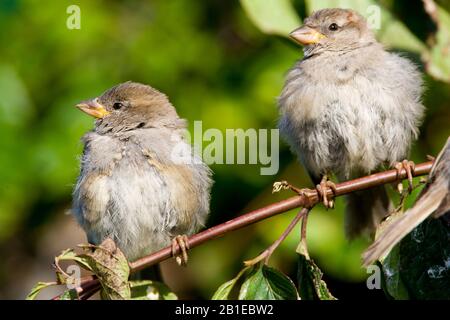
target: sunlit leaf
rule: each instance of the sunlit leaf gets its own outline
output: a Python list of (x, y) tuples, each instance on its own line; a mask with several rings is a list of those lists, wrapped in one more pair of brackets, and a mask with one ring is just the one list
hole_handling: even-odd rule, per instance
[(211, 299), (214, 300), (225, 300), (229, 299), (231, 291), (233, 288), (236, 282), (235, 279), (233, 279), (226, 282), (219, 287), (214, 294)]
[(38, 282), (32, 289), (28, 295), (26, 296), (26, 300), (34, 300), (40, 292), (42, 290), (46, 288), (57, 284), (54, 282)]
[(73, 275), (68, 274), (63, 270), (61, 269), (60, 262), (63, 261), (74, 261), (80, 266), (87, 270), (93, 272), (92, 268), (90, 264), (90, 260), (84, 257), (79, 255), (72, 250), (74, 249), (66, 249), (61, 252), (61, 254), (54, 259), (54, 264), (56, 268), (56, 275), (58, 284), (74, 284), (79, 279), (74, 279)]
[(119, 300), (130, 299), (131, 295), (130, 288), (128, 281), (130, 271), (127, 259), (124, 255), (111, 239), (107, 239), (99, 246), (88, 246), (84, 248), (90, 251), (92, 247), (94, 251), (79, 255), (81, 257), (87, 262), (92, 270), (97, 276), (99, 279), (103, 289), (104, 296), (112, 300)]
[(87, 270), (92, 271), (92, 269), (87, 259), (81, 256), (80, 256), (73, 251), (73, 249), (65, 249), (59, 256), (55, 257), (55, 263), (58, 264), (60, 260), (61, 261), (74, 261), (76, 262)]
[(131, 299), (136, 300), (178, 300), (177, 296), (172, 292), (168, 286), (163, 283), (155, 281), (149, 280), (143, 280), (139, 281), (130, 281), (131, 295)]
[(69, 289), (71, 290), (66, 290), (64, 293), (59, 296), (58, 300), (79, 300), (78, 294), (77, 293), (75, 289)]
[(239, 298), (241, 300), (295, 300), (299, 298), (294, 284), (291, 279), (275, 269), (274, 269), (263, 264), (252, 267), (254, 268), (246, 278), (240, 289)]
[(437, 21), (438, 29), (435, 38), (435, 43), (432, 47), (431, 51), (424, 54), (424, 59), (426, 64), (426, 68), (429, 73), (436, 78), (443, 81), (450, 82), (450, 14), (441, 7), (437, 6)]
[(226, 282), (219, 287), (214, 294), (211, 299), (214, 300), (226, 300), (234, 298), (231, 295), (232, 291), (235, 287), (235, 286), (244, 273), (245, 273), (251, 268), (249, 267), (244, 267), (238, 274), (235, 278)]
[(300, 25), (300, 20), (290, 0), (241, 0), (241, 4), (249, 17), (258, 28), (265, 33), (286, 36), (292, 31)]

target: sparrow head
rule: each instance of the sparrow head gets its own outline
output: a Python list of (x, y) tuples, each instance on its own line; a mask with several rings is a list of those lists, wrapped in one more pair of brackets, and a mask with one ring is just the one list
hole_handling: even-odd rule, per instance
[(110, 132), (114, 133), (127, 131), (142, 128), (170, 126), (177, 126), (181, 120), (178, 116), (175, 109), (169, 101), (166, 95), (147, 85), (129, 81), (110, 88), (100, 96), (96, 98), (80, 102), (76, 107), (88, 114), (96, 118), (96, 131), (102, 133), (106, 133)]
[(304, 25), (293, 31), (290, 35), (295, 41), (305, 46), (305, 53), (317, 53), (323, 51), (348, 51), (374, 42), (375, 38), (368, 26), (365, 18), (355, 11), (348, 9), (336, 9), (323, 9), (315, 12), (310, 16), (304, 20)]

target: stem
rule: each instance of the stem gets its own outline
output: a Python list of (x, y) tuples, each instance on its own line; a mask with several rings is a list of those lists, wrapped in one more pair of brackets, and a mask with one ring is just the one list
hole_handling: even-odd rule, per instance
[(99, 290), (101, 286), (100, 283), (99, 284), (97, 280), (96, 283), (92, 285), (88, 288), (85, 289), (81, 295), (80, 293), (80, 300), (86, 300), (90, 298), (93, 295)]
[(266, 261), (263, 263), (267, 264), (271, 256), (278, 246), (283, 242), (300, 220), (300, 219), (308, 213), (310, 209), (308, 208), (302, 208), (300, 211), (277, 240), (269, 247), (254, 259), (245, 261), (244, 263), (246, 266), (250, 266), (254, 265), (258, 263), (262, 260), (264, 259)]
[(268, 253), (266, 258), (265, 259), (265, 264), (268, 264), (268, 262), (271, 256), (276, 249), (286, 238), (301, 219), (307, 216), (311, 208), (302, 208), (283, 233), (268, 249)]
[(306, 234), (307, 230), (307, 221), (309, 214), (309, 210), (303, 217), (301, 225), (301, 237), (300, 241), (301, 241), (306, 255), (308, 259), (309, 258), (309, 254), (307, 248)]

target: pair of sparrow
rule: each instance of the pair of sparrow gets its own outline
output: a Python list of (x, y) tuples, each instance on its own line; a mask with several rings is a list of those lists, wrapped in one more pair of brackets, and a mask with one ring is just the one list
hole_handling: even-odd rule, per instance
[[(410, 61), (396, 54), (387, 52), (376, 40), (365, 19), (355, 11), (342, 9), (325, 9), (316, 12), (306, 19), (303, 26), (292, 33), (291, 37), (304, 46), (304, 55), (289, 72), (279, 100), (279, 129), (310, 175), (326, 203), (330, 205), (325, 188), (334, 186), (326, 177), (334, 173), (340, 181), (369, 173), (386, 164), (391, 165), (406, 158), (412, 142), (418, 136), (418, 127), (424, 111), (421, 101), (422, 82), (420, 74)], [(185, 236), (196, 232), (205, 222), (208, 212), (212, 181), (210, 168), (199, 159), (190, 163), (180, 163), (174, 160), (173, 151), (176, 145), (191, 151), (191, 146), (184, 140), (183, 133), (187, 123), (178, 116), (175, 109), (164, 94), (147, 85), (127, 81), (110, 89), (97, 98), (77, 104), (78, 108), (96, 118), (95, 128), (83, 136), (84, 148), (80, 173), (74, 192), (73, 213), (87, 234), (89, 243), (98, 244), (108, 237), (113, 239), (130, 261), (173, 243), (174, 253), (180, 245), (182, 253), (180, 263), (187, 261)], [(373, 231), (388, 211), (390, 203), (384, 188), (380, 187), (349, 195), (346, 213), (346, 233), (350, 238)], [(407, 162), (403, 162), (407, 170), (411, 170)]]

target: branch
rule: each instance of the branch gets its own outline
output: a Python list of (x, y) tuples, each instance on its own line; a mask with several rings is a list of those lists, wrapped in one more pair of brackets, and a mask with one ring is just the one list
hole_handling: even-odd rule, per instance
[[(298, 207), (311, 207), (319, 202), (319, 198), (317, 190), (309, 190), (302, 195), (298, 195), (272, 204), (239, 216), (233, 219), (216, 226), (209, 228), (188, 238), (189, 247), (192, 248), (210, 240), (220, 237), (227, 233), (247, 226), (257, 222)], [(331, 190), (327, 190), (328, 196), (340, 196), (357, 191), (359, 191), (386, 184), (404, 180), (407, 176), (406, 170), (402, 169), (398, 175), (396, 169), (381, 172), (359, 178), (336, 184), (336, 191), (334, 195)], [(130, 263), (131, 273), (139, 271), (170, 258), (172, 255), (171, 245), (165, 248)], [(80, 290), (77, 290), (81, 297), (86, 298), (93, 294), (92, 289), (93, 285), (99, 287), (97, 279), (93, 276), (89, 276), (81, 279)], [(414, 177), (428, 174), (432, 168), (433, 160), (415, 165)], [(85, 291), (90, 291), (89, 294)]]

